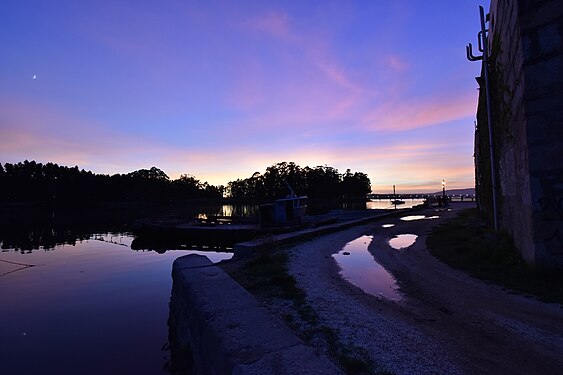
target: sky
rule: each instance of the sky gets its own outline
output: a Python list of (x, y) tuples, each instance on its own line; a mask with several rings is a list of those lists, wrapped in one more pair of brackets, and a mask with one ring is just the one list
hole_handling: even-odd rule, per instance
[(253, 175), (278, 162), (294, 162), (303, 167), (333, 166), (343, 173), (348, 169), (369, 174), (373, 192), (388, 193), (396, 184), (398, 193), (439, 191), (444, 178), (448, 188), (474, 187), (473, 146), (478, 89), (474, 77), (480, 74), (480, 63), (466, 61), (465, 44), (476, 43), (479, 20), (478, 5), (489, 6), (487, 1), (455, 0), (262, 1), (112, 0), (83, 1), (67, 0), (8, 0), (3, 3), (0, 22), (0, 163), (24, 161), (53, 162), (106, 174), (122, 173), (157, 166), (174, 179), (185, 173), (216, 186)]

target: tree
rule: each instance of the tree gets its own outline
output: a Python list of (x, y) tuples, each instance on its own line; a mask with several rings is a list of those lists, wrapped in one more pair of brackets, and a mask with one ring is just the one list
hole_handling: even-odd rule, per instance
[(352, 174), (349, 168), (343, 177), (341, 185), (343, 185), (341, 189), (343, 193), (343, 197), (348, 198), (359, 198), (364, 197), (371, 192), (371, 183), (369, 177), (365, 174), (361, 172), (356, 172)]
[(253, 199), (258, 202), (270, 201), (287, 196), (290, 192), (289, 185), (296, 195), (307, 195), (312, 198), (331, 199), (339, 199), (343, 197), (362, 197), (371, 190), (370, 181), (366, 174), (359, 172), (353, 173), (348, 169), (343, 177), (337, 169), (329, 166), (318, 166), (314, 168), (307, 167), (303, 168), (292, 162), (280, 162), (268, 167), (263, 175), (256, 171), (250, 178), (228, 182), (228, 193), (230, 197), (240, 199)]
[(139, 178), (143, 179), (150, 180), (169, 181), (170, 180), (168, 175), (161, 170), (155, 167), (151, 167), (148, 171), (147, 169), (142, 169), (129, 173), (129, 176), (135, 178)]

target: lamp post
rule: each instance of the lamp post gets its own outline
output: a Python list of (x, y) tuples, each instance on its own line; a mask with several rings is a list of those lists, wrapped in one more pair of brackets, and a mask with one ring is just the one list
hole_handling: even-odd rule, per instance
[(444, 180), (442, 180), (442, 184), (443, 198), (443, 205), (445, 208), (448, 204), (445, 189), (446, 185), (446, 181)]

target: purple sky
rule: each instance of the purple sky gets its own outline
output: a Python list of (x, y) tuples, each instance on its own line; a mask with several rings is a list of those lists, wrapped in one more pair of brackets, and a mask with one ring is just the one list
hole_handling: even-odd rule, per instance
[(0, 162), (17, 162), (26, 159), (79, 167), (99, 173), (124, 173), (156, 165), (174, 179), (185, 173), (212, 184), (224, 184), (237, 178), (246, 178), (276, 162), (293, 161), (302, 166), (330, 165), (344, 172), (347, 168), (369, 174), (374, 192), (389, 192), (395, 183), (399, 192), (438, 191), (443, 178), (450, 188), (473, 187), (473, 132), (478, 90), (474, 77), (479, 74), (480, 64), (465, 60), (465, 43), (475, 43), (479, 24), (478, 5), (488, 5), (486, 1), (452, 0), (272, 1), (146, 1), (6, 0), (0, 13)]

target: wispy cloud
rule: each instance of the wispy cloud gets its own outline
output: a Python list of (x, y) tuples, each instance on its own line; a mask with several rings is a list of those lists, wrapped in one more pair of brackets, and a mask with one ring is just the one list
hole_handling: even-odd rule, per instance
[(375, 131), (398, 132), (435, 125), (467, 117), (474, 116), (476, 111), (476, 99), (474, 95), (461, 94), (456, 94), (449, 96), (439, 94), (423, 98), (419, 98), (407, 100), (396, 100), (384, 104), (380, 106), (374, 111), (366, 115), (362, 120), (363, 127), (367, 129)]
[(295, 40), (294, 36), (290, 29), (289, 20), (289, 16), (286, 12), (273, 10), (270, 10), (266, 12), (247, 19), (243, 22), (244, 26), (254, 31), (261, 33), (267, 33), (288, 42), (294, 42)]
[(387, 55), (384, 61), (387, 67), (391, 68), (394, 71), (398, 72), (402, 72), (408, 69), (409, 67), (409, 63), (408, 63), (403, 59), (400, 56), (391, 54), (392, 55)]
[[(274, 39), (271, 43), (281, 43), (291, 48), (281, 48), (277, 51), (285, 51), (287, 61), (284, 63), (300, 67), (292, 72), (291, 81), (301, 83), (301, 87), (291, 87), (289, 95), (294, 95), (300, 91), (305, 91), (321, 87), (325, 94), (329, 85), (333, 95), (338, 97), (336, 105), (330, 105), (328, 111), (335, 115), (339, 115), (357, 103), (366, 90), (362, 85), (356, 82), (342, 64), (331, 51), (330, 42), (326, 34), (313, 29), (299, 29), (292, 23), (289, 15), (282, 11), (274, 11), (270, 10), (261, 14), (253, 16), (243, 23), (245, 27), (254, 33), (256, 37), (270, 36)], [(307, 98), (315, 100), (314, 96)]]
[[(376, 190), (394, 183), (410, 190), (420, 189), (420, 181), (426, 181), (432, 175), (438, 183), (443, 177), (448, 180), (451, 187), (466, 187), (472, 184), (472, 168), (470, 155), (454, 155), (445, 150), (442, 143), (410, 142), (382, 146), (360, 145), (352, 146), (346, 143), (338, 142), (304, 145), (297, 143), (287, 147), (266, 148), (262, 149), (241, 147), (238, 143), (224, 144), (219, 154), (216, 150), (193, 146), (188, 149), (172, 146), (154, 139), (145, 139), (108, 130), (103, 124), (88, 122), (71, 114), (37, 105), (11, 102), (10, 107), (16, 111), (2, 107), (0, 135), (0, 161), (13, 162), (29, 159), (55, 162), (66, 165), (75, 165), (101, 173), (123, 173), (156, 165), (174, 178), (184, 173), (192, 174), (201, 180), (216, 184), (224, 184), (237, 178), (246, 178), (256, 171), (263, 172), (267, 166), (283, 161), (294, 161), (300, 165), (313, 167), (326, 164), (338, 168), (342, 172), (350, 168), (368, 173)], [(48, 118), (59, 127), (55, 130), (45, 125), (44, 118)], [(452, 143), (450, 147), (459, 148), (464, 145)], [(61, 136), (62, 131), (68, 133), (68, 137)], [(430, 181), (427, 186), (432, 187), (435, 182)]]

